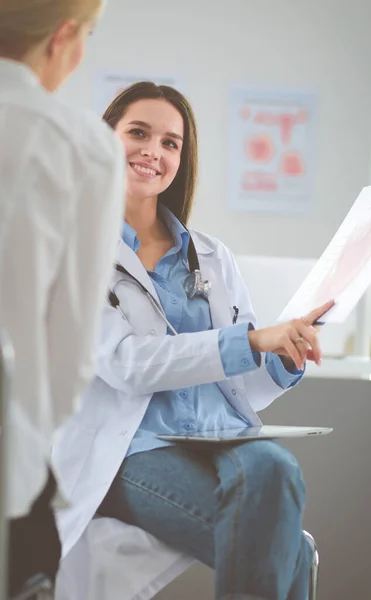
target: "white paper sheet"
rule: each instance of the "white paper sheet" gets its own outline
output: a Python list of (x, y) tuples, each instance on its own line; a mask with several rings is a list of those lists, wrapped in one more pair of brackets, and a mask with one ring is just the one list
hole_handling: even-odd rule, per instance
[(301, 286), (278, 318), (280, 322), (287, 321), (304, 315), (329, 300), (335, 299), (335, 306), (325, 315), (320, 320), (325, 323), (342, 323), (354, 308), (371, 283), (371, 186), (364, 188), (350, 210), (334, 237)]

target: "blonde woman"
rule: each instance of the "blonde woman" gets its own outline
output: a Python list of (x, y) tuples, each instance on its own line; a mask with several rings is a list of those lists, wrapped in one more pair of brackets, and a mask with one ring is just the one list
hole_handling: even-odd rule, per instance
[(71, 413), (77, 395), (92, 375), (90, 353), (103, 298), (122, 211), (124, 165), (120, 146), (111, 130), (98, 119), (60, 104), (52, 94), (82, 61), (87, 37), (94, 27), (101, 11), (101, 0), (0, 0), (0, 329), (6, 329), (14, 344), (16, 360), (15, 402), (11, 406), (10, 486), (7, 503), (11, 526), (9, 566), (9, 594), (15, 594), (30, 576), (41, 571), (54, 578), (60, 555), (60, 546), (50, 506), (56, 485), (48, 466), (50, 436), (57, 424)]

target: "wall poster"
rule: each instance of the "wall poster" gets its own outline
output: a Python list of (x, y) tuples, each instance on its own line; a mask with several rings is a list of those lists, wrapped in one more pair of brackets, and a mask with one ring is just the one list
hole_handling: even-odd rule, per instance
[(276, 90), (261, 90), (241, 85), (235, 85), (230, 89), (228, 159), (228, 204), (230, 209), (237, 212), (252, 211), (279, 213), (305, 214), (310, 212), (313, 207), (313, 181), (316, 108), (316, 93), (307, 92)]

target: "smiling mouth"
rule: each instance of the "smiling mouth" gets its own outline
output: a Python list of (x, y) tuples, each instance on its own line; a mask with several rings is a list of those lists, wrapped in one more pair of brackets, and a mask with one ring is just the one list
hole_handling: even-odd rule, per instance
[(153, 178), (161, 174), (157, 171), (157, 170), (147, 166), (141, 165), (137, 163), (130, 163), (131, 168), (137, 173), (142, 176), (150, 178)]

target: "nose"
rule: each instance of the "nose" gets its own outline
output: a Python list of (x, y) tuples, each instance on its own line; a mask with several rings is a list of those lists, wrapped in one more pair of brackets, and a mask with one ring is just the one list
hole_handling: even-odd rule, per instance
[(143, 157), (147, 157), (153, 160), (159, 161), (161, 154), (161, 145), (154, 140), (150, 140), (147, 145), (141, 149), (141, 154)]

